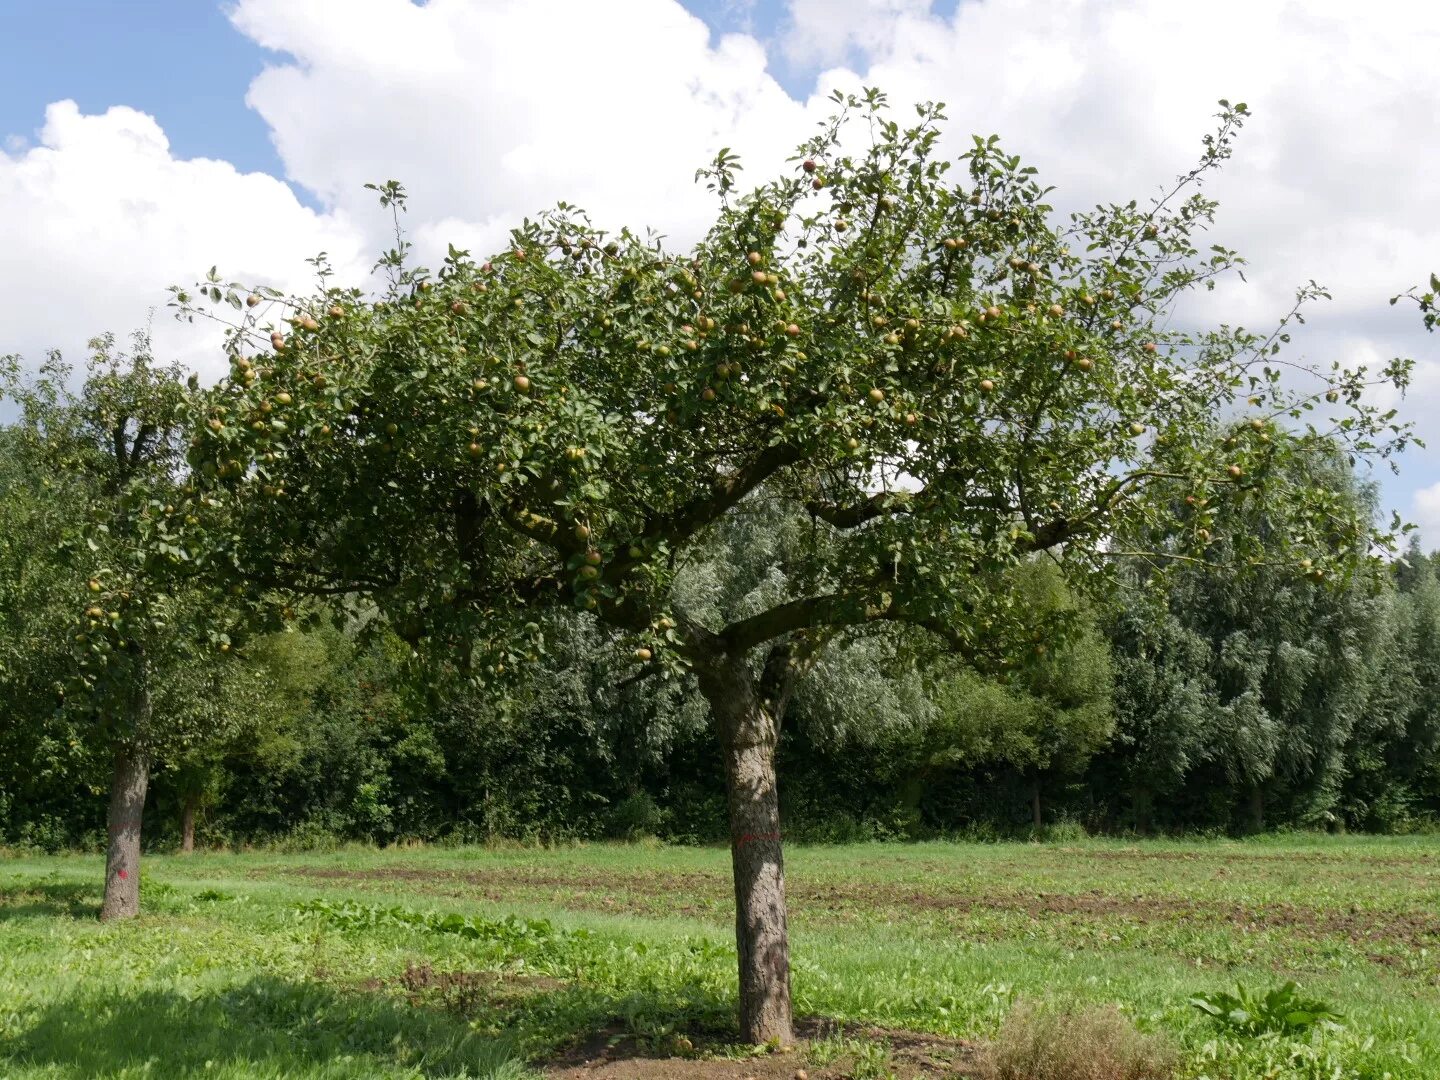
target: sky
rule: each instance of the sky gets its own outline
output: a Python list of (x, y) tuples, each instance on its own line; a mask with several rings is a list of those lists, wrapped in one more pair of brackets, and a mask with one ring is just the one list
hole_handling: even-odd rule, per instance
[(1438, 449), (1406, 452), (1397, 475), (1377, 472), (1386, 505), (1419, 524), (1428, 546), (1440, 546), (1440, 336), (1426, 336), (1414, 311), (1387, 301), (1440, 268), (1440, 4), (1404, 0), (933, 0), (72, 0), (0, 0), (0, 351), (37, 360), (51, 347), (78, 357), (90, 335), (152, 324), (158, 348), (215, 377), (226, 367), (212, 330), (178, 325), (164, 309), (168, 284), (191, 284), (215, 264), (227, 279), (306, 288), (310, 256), (324, 250), (343, 277), (361, 280), (384, 242), (387, 222), (363, 184), (397, 177), (411, 192), (408, 228), (421, 253), (498, 248), (513, 223), (562, 199), (586, 207), (601, 225), (652, 226), (681, 245), (703, 231), (711, 206), (692, 174), (723, 145), (740, 151), (748, 176), (769, 176), (826, 113), (829, 91), (879, 85), (895, 102), (946, 101), (952, 147), (992, 131), (1039, 169), (1062, 209), (1148, 196), (1194, 162), (1220, 97), (1247, 102), (1254, 116), (1218, 184), (1222, 220), (1215, 238), (1248, 256), (1247, 280), (1228, 282), (1187, 314), (1262, 329), (1287, 309), (1295, 288), (1314, 278), (1333, 291), (1295, 340), (1296, 352), (1313, 360), (1379, 363), (1400, 354), (1417, 360), (1415, 384), (1395, 405)]

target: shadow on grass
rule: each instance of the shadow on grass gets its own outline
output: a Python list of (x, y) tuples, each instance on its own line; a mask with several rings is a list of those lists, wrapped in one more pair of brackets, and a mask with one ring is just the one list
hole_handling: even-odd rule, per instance
[(511, 1039), (477, 1033), (463, 1018), (435, 1010), (412, 1008), (387, 996), (340, 991), (319, 983), (295, 983), (268, 977), (259, 977), (223, 990), (189, 997), (173, 991), (144, 991), (124, 996), (102, 993), (75, 995), (22, 1018), (18, 1035), (0, 1053), (0, 1064), (34, 1068), (48, 1076), (104, 1077), (141, 1071), (148, 1077), (368, 1077), (409, 1070), (426, 1077), (518, 1078), (526, 1074)]
[(98, 917), (101, 899), (91, 886), (80, 884), (67, 884), (44, 882), (19, 885), (8, 888), (0, 888), (0, 922), (39, 917), (49, 918), (60, 917)]

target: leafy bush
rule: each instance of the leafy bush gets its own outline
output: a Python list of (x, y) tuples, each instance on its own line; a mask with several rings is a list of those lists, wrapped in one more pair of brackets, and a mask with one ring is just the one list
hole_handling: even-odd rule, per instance
[(1013, 1008), (982, 1059), (980, 1075), (987, 1080), (1167, 1080), (1176, 1075), (1176, 1056), (1171, 1046), (1160, 1037), (1139, 1032), (1116, 1008), (1088, 1009), (1072, 1012), (1037, 1008), (1022, 1003)]
[(1343, 1017), (1328, 1003), (1318, 999), (1301, 997), (1293, 980), (1260, 996), (1237, 984), (1235, 994), (1223, 991), (1192, 996), (1189, 1003), (1210, 1017), (1218, 1024), (1237, 1034), (1253, 1037), (1269, 1033), (1290, 1034), (1304, 1033), (1314, 1027), (1340, 1027)]

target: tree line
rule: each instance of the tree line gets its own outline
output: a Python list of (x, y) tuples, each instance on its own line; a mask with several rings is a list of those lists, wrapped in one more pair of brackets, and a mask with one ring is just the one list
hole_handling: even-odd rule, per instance
[[(1090, 832), (1243, 832), (1280, 827), (1391, 832), (1433, 828), (1440, 817), (1440, 589), (1436, 562), (1416, 546), (1337, 591), (1263, 577), (1242, 588), (1207, 567), (1168, 577), (1159, 603), (1136, 574), (1108, 605), (1078, 602), (1042, 563), (1021, 572), (1036, 603), (1080, 610), (1084, 630), (1013, 678), (979, 674), (946, 658), (924, 657), (902, 638), (843, 642), (800, 683), (779, 747), (786, 835), (820, 842), (953, 836), (1000, 837), (1078, 827)], [(501, 710), (487, 693), (468, 686), (434, 687), (396, 634), (318, 606), (284, 630), (256, 634), (234, 649), (165, 672), (167, 745), (156, 753), (147, 833), (159, 849), (264, 844), (319, 847), (339, 842), (554, 840), (658, 837), (678, 842), (713, 843), (727, 838), (724, 786), (713, 770), (708, 713), (680, 683), (629, 682), (631, 659), (581, 613), (558, 619), (524, 691)], [(57, 707), (69, 652), (6, 650), (0, 742), (0, 842), (51, 851), (104, 846), (111, 764), (86, 715)], [(781, 524), (759, 517), (693, 569), (691, 588), (715, 604), (741, 603), (767, 576)], [(41, 603), (6, 609), (7, 643), (52, 639)], [(21, 521), (24, 488), (7, 438), (0, 463), (6, 521)], [(60, 532), (2, 548), (8, 585), (28, 560), (58, 543)]]

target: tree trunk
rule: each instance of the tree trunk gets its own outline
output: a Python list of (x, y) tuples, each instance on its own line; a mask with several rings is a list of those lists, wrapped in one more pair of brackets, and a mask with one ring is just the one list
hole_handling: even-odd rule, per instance
[(149, 760), (146, 742), (152, 707), (147, 658), (142, 649), (137, 649), (135, 657), (131, 729), (116, 745), (108, 815), (108, 843), (104, 897), (100, 914), (101, 921), (136, 917), (140, 910), (140, 846), (142, 818), (149, 777)]
[(793, 1043), (787, 923), (775, 753), (778, 731), (776, 719), (761, 701), (744, 658), (722, 654), (696, 666), (700, 686), (712, 709), (725, 762), (736, 908), (736, 933), (739, 975), (740, 1032), (743, 1040), (752, 1044), (773, 1043), (786, 1046)]
[(185, 797), (182, 812), (182, 839), (181, 850), (182, 854), (192, 854), (194, 850), (195, 822), (199, 799), (198, 793), (187, 793)]
[(1153, 795), (1147, 787), (1137, 786), (1132, 790), (1132, 803), (1135, 829), (1142, 835), (1149, 835), (1153, 827)]
[(1038, 831), (1043, 827), (1043, 819), (1041, 797), (1041, 790), (1039, 778), (1032, 780), (1031, 797), (1032, 821), (1034, 829)]
[(1263, 786), (1256, 784), (1250, 789), (1248, 803), (1248, 814), (1251, 831), (1258, 833), (1264, 830), (1264, 808), (1265, 802)]
[(100, 914), (101, 921), (136, 917), (140, 909), (140, 845), (142, 813), (148, 784), (149, 761), (145, 749), (126, 743), (116, 750), (108, 816), (109, 842), (107, 856), (104, 898)]

